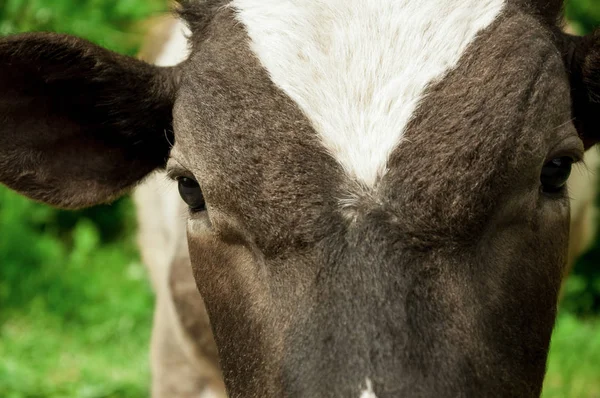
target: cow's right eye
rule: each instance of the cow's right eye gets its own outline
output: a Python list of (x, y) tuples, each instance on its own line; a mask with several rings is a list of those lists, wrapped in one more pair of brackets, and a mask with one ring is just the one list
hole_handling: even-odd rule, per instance
[(542, 169), (541, 177), (542, 191), (551, 194), (559, 193), (565, 187), (571, 171), (574, 160), (568, 157), (559, 157), (561, 158), (556, 158), (545, 164)]
[(187, 177), (181, 177), (177, 179), (178, 183), (178, 188), (180, 195), (183, 200), (189, 207), (193, 211), (200, 211), (205, 210), (206, 207), (204, 198), (200, 187), (197, 181), (191, 178)]

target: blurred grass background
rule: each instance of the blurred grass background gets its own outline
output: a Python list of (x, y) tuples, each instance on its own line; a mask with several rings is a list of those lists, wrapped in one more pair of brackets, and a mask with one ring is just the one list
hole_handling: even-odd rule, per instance
[[(111, 205), (78, 212), (60, 211), (29, 201), (0, 186), (0, 398), (139, 398), (149, 396), (149, 344), (153, 301), (149, 286), (134, 243), (135, 222), (133, 205), (127, 197)], [(544, 394), (545, 398), (600, 398), (600, 238), (594, 247), (580, 260), (568, 281), (553, 339)], [(131, 55), (135, 54), (143, 38), (145, 25), (140, 22), (166, 11), (167, 0), (0, 0), (0, 35), (29, 31), (54, 31), (78, 35), (116, 51)], [(580, 32), (588, 32), (600, 23), (600, 0), (569, 0), (566, 14)]]
[[(30, 201), (0, 187), (0, 398), (128, 398), (149, 397), (149, 347), (153, 300), (144, 270), (135, 247), (134, 236), (135, 224), (133, 204), (127, 198), (112, 204), (78, 212), (58, 211)], [(78, 35), (114, 50), (131, 55), (135, 54), (144, 36), (144, 27), (140, 22), (166, 11), (167, 1), (160, 0), (0, 0), (0, 35), (28, 31), (53, 31)]]

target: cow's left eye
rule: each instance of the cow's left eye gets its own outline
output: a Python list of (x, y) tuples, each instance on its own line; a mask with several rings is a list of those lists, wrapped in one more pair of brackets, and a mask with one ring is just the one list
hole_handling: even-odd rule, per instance
[(564, 188), (571, 173), (572, 165), (574, 161), (569, 157), (562, 157), (553, 159), (544, 165), (542, 169), (541, 178), (542, 190), (546, 193), (558, 193)]
[(184, 201), (190, 208), (193, 211), (201, 211), (206, 209), (205, 201), (200, 187), (197, 181), (191, 178), (185, 177), (181, 177), (177, 179), (178, 183), (178, 189), (181, 197)]

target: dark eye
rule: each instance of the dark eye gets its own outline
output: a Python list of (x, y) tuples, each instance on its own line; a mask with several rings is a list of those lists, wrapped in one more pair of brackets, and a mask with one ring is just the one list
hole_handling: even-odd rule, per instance
[(553, 159), (544, 165), (542, 169), (541, 178), (542, 190), (546, 193), (558, 193), (564, 188), (571, 172), (573, 161), (570, 157), (561, 157)]
[(196, 211), (200, 211), (205, 210), (205, 203), (203, 195), (200, 187), (197, 181), (191, 178), (186, 177), (182, 177), (177, 179), (178, 183), (178, 189), (181, 197), (191, 210)]

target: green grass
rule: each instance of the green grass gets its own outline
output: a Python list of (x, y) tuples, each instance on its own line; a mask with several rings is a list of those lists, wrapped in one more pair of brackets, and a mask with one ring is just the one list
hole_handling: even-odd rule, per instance
[[(89, 212), (79, 212), (74, 225), (66, 214), (26, 200), (7, 190), (0, 190), (0, 322), (0, 397), (26, 398), (41, 397), (114, 397), (131, 398), (148, 396), (149, 377), (148, 352), (153, 300), (143, 267), (140, 263), (133, 240), (131, 223), (124, 223), (120, 232), (102, 229), (88, 217)], [(120, 214), (124, 220), (133, 220), (133, 208), (130, 201), (124, 200), (95, 210), (109, 216)]]
[[(0, 186), (0, 397), (5, 398), (139, 398), (149, 396), (149, 343), (152, 318), (153, 298), (133, 240), (134, 222), (132, 203), (126, 199), (115, 204), (78, 212), (60, 211), (29, 201)], [(29, 31), (52, 31), (74, 34), (126, 54), (135, 54), (144, 34), (140, 21), (164, 11), (167, 1), (158, 0), (0, 0), (0, 35)]]
[[(153, 298), (133, 240), (134, 225), (132, 203), (126, 199), (115, 204), (80, 212), (57, 211), (25, 199), (0, 187), (0, 398), (140, 398), (149, 396), (149, 345)], [(0, 35), (35, 30), (55, 31), (78, 35), (122, 53), (135, 54), (144, 33), (139, 22), (164, 10), (166, 0), (0, 0)], [(575, 317), (573, 313), (586, 312), (596, 304), (593, 294), (597, 274), (584, 267), (568, 286), (566, 303), (559, 317), (553, 337), (543, 398), (600, 398), (600, 319)], [(572, 0), (568, 9), (569, 15), (577, 19), (582, 30), (588, 30), (600, 21), (600, 0)], [(595, 260), (588, 255), (588, 268)]]
[[(144, 309), (136, 316), (128, 307), (107, 313), (113, 319), (70, 322), (48, 314), (44, 301), (39, 301), (39, 307), (34, 306), (5, 320), (0, 329), (0, 396), (7, 398), (60, 397), (74, 397), (99, 398), (103, 397), (136, 398), (147, 397), (149, 384), (148, 349), (151, 318), (149, 294), (137, 285), (129, 290), (129, 294), (144, 301)], [(124, 291), (123, 287), (117, 286), (96, 298), (99, 303), (125, 298), (122, 294), (108, 298), (115, 290)], [(109, 274), (116, 278), (123, 278), (122, 273), (111, 270)], [(106, 312), (115, 305), (106, 305)], [(96, 303), (99, 309), (105, 305)]]
[(584, 33), (590, 32), (596, 27), (598, 26), (600, 19), (600, 1), (596, 0), (569, 0), (567, 4), (565, 11), (566, 16), (572, 21), (577, 31)]
[(166, 0), (0, 0), (0, 35), (30, 31), (50, 31), (77, 35), (116, 51), (131, 55), (135, 53), (143, 37), (143, 30), (137, 23), (147, 18), (164, 12), (168, 4)]
[(594, 319), (585, 321), (577, 318), (567, 313), (561, 313), (553, 336), (543, 394), (543, 398), (600, 398), (600, 319)]

